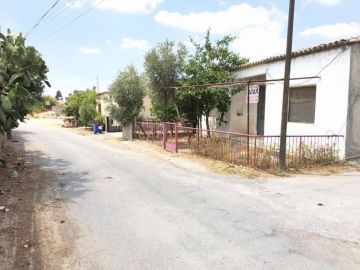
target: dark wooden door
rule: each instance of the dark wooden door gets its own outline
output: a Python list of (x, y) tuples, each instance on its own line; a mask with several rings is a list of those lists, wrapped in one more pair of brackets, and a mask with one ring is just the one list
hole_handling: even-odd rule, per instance
[(259, 101), (257, 105), (257, 134), (260, 135), (264, 135), (265, 117), (265, 90), (266, 90), (265, 86), (260, 86), (259, 93)]

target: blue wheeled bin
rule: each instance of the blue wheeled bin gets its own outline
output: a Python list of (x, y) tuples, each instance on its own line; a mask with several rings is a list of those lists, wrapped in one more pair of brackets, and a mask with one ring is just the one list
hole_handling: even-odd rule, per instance
[(97, 124), (93, 124), (93, 133), (96, 134), (100, 133), (99, 129), (99, 125)]

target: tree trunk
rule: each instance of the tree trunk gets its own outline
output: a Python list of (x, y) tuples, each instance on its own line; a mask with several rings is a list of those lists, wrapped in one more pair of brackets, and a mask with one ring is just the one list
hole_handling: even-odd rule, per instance
[(209, 113), (206, 113), (205, 118), (206, 122), (207, 136), (210, 137), (211, 136), (210, 132), (209, 117)]
[(0, 135), (1, 141), (1, 150), (3, 150), (5, 142), (5, 135), (4, 137), (1, 133)]
[(7, 138), (8, 140), (12, 139), (12, 133), (10, 129), (8, 132), (7, 130)]
[(180, 114), (179, 109), (176, 103), (174, 102), (175, 109), (177, 114), (177, 116), (180, 122), (181, 122), (181, 118)]
[[(147, 139), (147, 135), (142, 125), (136, 122), (136, 124), (141, 130), (145, 138)], [(153, 135), (155, 135), (156, 131), (155, 132), (154, 130)]]

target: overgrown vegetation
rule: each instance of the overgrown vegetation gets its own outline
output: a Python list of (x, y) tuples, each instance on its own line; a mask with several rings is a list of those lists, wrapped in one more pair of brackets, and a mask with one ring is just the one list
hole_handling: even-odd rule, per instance
[(40, 101), (45, 85), (50, 86), (46, 76), (48, 69), (39, 52), (34, 47), (25, 45), (25, 40), (21, 33), (12, 34), (9, 29), (6, 35), (0, 33), (0, 133), (9, 132), (14, 128), (18, 126), (18, 120), (23, 121), (25, 116), (32, 111), (34, 105)]

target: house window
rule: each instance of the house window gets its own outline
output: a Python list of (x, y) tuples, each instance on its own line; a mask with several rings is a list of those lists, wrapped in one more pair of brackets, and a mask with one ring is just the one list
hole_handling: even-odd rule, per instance
[(102, 111), (101, 104), (98, 104), (98, 111), (101, 115)]
[(290, 88), (289, 99), (289, 113), (288, 120), (289, 122), (304, 123), (314, 123), (315, 117), (316, 90), (316, 86), (305, 86), (307, 87), (302, 87)]

